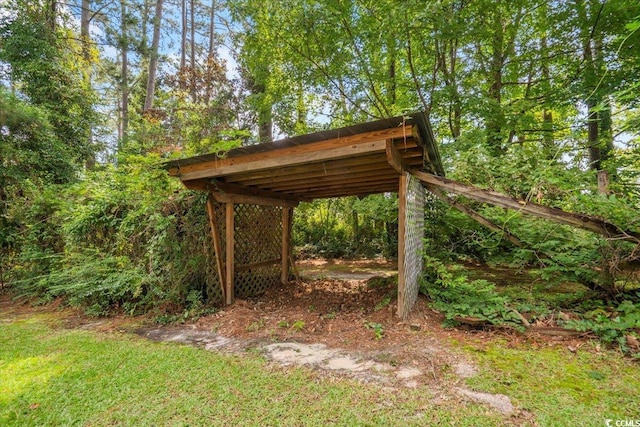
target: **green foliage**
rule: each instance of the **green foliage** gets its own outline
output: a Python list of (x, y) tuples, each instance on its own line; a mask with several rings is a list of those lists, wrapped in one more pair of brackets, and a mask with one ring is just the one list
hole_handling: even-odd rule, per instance
[(299, 247), (299, 256), (304, 257), (322, 256), (327, 258), (348, 257), (371, 257), (380, 256), (391, 257), (396, 255), (397, 241), (397, 199), (395, 195), (384, 194), (365, 197), (361, 199), (354, 197), (335, 199), (322, 199), (300, 205), (296, 210), (296, 219), (294, 223), (293, 236), (294, 244)]
[(297, 320), (292, 323), (291, 328), (298, 332), (304, 329), (305, 326), (305, 322), (300, 320)]
[(88, 250), (81, 253), (71, 253), (66, 256), (58, 255), (48, 257), (42, 260), (50, 263), (50, 270), (42, 275), (29, 277), (14, 283), (22, 296), (38, 295), (46, 301), (63, 295), (71, 305), (83, 307), (88, 314), (98, 316), (105, 315), (114, 308), (121, 308), (129, 314), (139, 314), (145, 307), (145, 299), (149, 288), (155, 285), (145, 271), (134, 265), (128, 257), (106, 255), (94, 251)]
[(379, 311), (383, 309), (388, 306), (391, 302), (392, 301), (392, 297), (388, 295), (381, 300), (381, 301), (376, 304), (374, 308), (374, 312)]
[(626, 337), (631, 336), (640, 337), (640, 295), (640, 291), (636, 293), (637, 301), (624, 300), (615, 307), (609, 307), (600, 301), (594, 301), (591, 305), (591, 309), (583, 313), (579, 319), (571, 319), (564, 322), (564, 327), (574, 330), (585, 332), (587, 331), (596, 334), (604, 343), (617, 345), (623, 352), (640, 352), (640, 348), (636, 348), (630, 347)]
[(364, 323), (365, 328), (370, 329), (372, 330), (376, 340), (381, 340), (384, 336), (384, 325), (381, 324), (376, 322), (366, 321)]
[[(45, 142), (51, 151), (49, 155), (57, 162), (69, 163), (77, 167), (93, 156), (95, 149), (90, 138), (91, 127), (97, 119), (93, 110), (94, 93), (84, 82), (76, 51), (79, 47), (74, 40), (71, 33), (62, 27), (46, 24), (51, 18), (47, 4), (38, 2), (30, 5), (18, 0), (11, 2), (13, 7), (22, 12), (17, 14), (3, 13), (0, 17), (0, 60), (10, 65), (9, 76), (13, 84), (27, 99), (27, 103), (40, 110), (50, 125), (50, 138)], [(38, 140), (30, 139), (26, 144), (35, 144)]]
[(285, 320), (280, 320), (282, 321), (278, 322), (278, 327), (283, 328), (289, 328), (289, 322)]
[(257, 321), (255, 321), (248, 325), (246, 329), (249, 332), (256, 332), (264, 328), (265, 327), (265, 323), (264, 319), (260, 319)]
[(522, 326), (520, 318), (509, 305), (510, 301), (507, 297), (496, 292), (495, 285), (485, 280), (476, 280), (470, 281), (467, 276), (460, 268), (448, 267), (437, 259), (425, 256), (425, 265), (426, 273), (422, 279), (420, 291), (431, 299), (431, 306), (445, 315), (448, 324), (456, 324), (456, 317), (470, 317), (488, 322), (495, 325), (510, 325), (518, 328)]
[(63, 296), (72, 304), (83, 307), (93, 314), (104, 314), (112, 310), (121, 309), (128, 313), (139, 312), (163, 305), (166, 310), (180, 312), (190, 318), (203, 310), (203, 303), (215, 304), (220, 298), (219, 286), (210, 266), (214, 265), (211, 252), (203, 249), (211, 247), (205, 215), (205, 197), (186, 191), (174, 193), (178, 185), (160, 168), (158, 157), (131, 156), (123, 159), (118, 168), (108, 167), (94, 172), (86, 179), (66, 188), (49, 187), (43, 192), (35, 192), (29, 203), (13, 206), (12, 215), (21, 231), (16, 245), (19, 249), (14, 259), (11, 285), (21, 295), (48, 299)]

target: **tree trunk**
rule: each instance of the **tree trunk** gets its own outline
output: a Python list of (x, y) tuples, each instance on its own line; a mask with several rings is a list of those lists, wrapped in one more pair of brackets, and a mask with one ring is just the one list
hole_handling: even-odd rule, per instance
[(195, 20), (195, 8), (196, 4), (195, 0), (190, 0), (190, 65), (191, 69), (190, 82), (190, 89), (192, 100), (195, 104), (197, 101), (197, 93), (196, 74), (195, 72), (196, 68), (195, 29), (196, 25)]
[(122, 39), (121, 44), (121, 107), (121, 138), (119, 142), (118, 151), (122, 149), (127, 137), (129, 117), (129, 99), (128, 76), (128, 44), (127, 27), (126, 23), (127, 19), (127, 11), (125, 1), (121, 1), (121, 35)]
[(58, 1), (56, 0), (50, 0), (48, 12), (47, 10), (47, 24), (49, 27), (52, 33), (55, 32), (56, 28), (56, 24), (58, 5)]
[[(80, 31), (83, 62), (83, 77), (86, 87), (91, 87), (92, 70), (91, 51), (91, 37), (90, 33), (91, 9), (91, 4), (92, 0), (82, 0), (81, 5), (81, 20)], [(85, 168), (89, 169), (93, 169), (96, 161), (94, 154), (91, 154), (86, 160)], [(93, 146), (93, 132), (92, 127), (89, 127), (87, 139), (89, 148)]]
[[(544, 58), (541, 62), (542, 85), (544, 92), (544, 101), (543, 114), (542, 131), (543, 129), (542, 143), (545, 160), (554, 160), (557, 151), (554, 140), (553, 121), (553, 112), (546, 107), (551, 103), (551, 78), (548, 64)], [(541, 36), (541, 47), (542, 55), (546, 55), (548, 51), (548, 43), (546, 35)], [(547, 7), (543, 8), (543, 10), (548, 13)]]
[(90, 23), (91, 17), (90, 12), (91, 4), (91, 0), (82, 0), (81, 7), (81, 21), (80, 32), (82, 43), (82, 55), (85, 62), (88, 63), (90, 62), (90, 44), (91, 40), (90, 35)]
[(186, 0), (181, 0), (181, 46), (180, 51), (181, 55), (180, 60), (180, 69), (184, 70), (186, 63), (186, 55), (187, 33), (187, 19)]
[(268, 109), (263, 105), (258, 113), (259, 133), (259, 142), (271, 142), (273, 139), (273, 129), (272, 114), (270, 108)]
[(157, 0), (155, 11), (153, 36), (151, 49), (151, 53), (149, 65), (146, 96), (144, 103), (143, 111), (146, 111), (152, 108), (155, 90), (155, 85), (158, 59), (158, 55), (162, 17), (163, 0)]
[(304, 97), (304, 91), (302, 86), (300, 85), (297, 91), (296, 117), (296, 122), (294, 131), (298, 134), (308, 133), (307, 122), (308, 109)]
[(589, 154), (590, 167), (595, 170), (601, 170), (601, 154), (599, 144), (599, 129), (597, 105), (594, 99), (587, 101), (588, 111), (588, 120), (587, 124), (588, 136), (587, 138)]
[[(584, 1), (578, 0), (576, 4), (578, 14), (582, 22), (581, 29), (581, 35), (583, 43), (583, 55), (584, 69), (583, 74), (585, 97), (588, 110), (587, 129), (587, 143), (590, 168), (598, 172), (597, 184), (599, 192), (607, 194), (609, 181), (608, 172), (604, 168), (602, 163), (606, 158), (612, 146), (610, 134), (611, 125), (610, 116), (606, 114), (607, 108), (603, 109), (601, 105), (606, 96), (602, 90), (600, 77), (605, 73), (602, 49), (602, 34), (597, 29), (597, 16), (592, 18)], [(603, 10), (599, 2), (591, 2), (591, 15), (597, 10)], [(604, 140), (608, 135), (609, 141)]]
[(388, 54), (388, 66), (387, 64), (388, 72), (386, 89), (387, 95), (387, 101), (390, 107), (395, 106), (397, 99), (397, 91), (396, 72), (397, 52), (396, 42), (394, 38), (390, 37), (387, 42)]
[(492, 40), (492, 55), (490, 64), (489, 99), (493, 104), (490, 109), (487, 119), (486, 129), (487, 133), (487, 142), (490, 153), (495, 156), (499, 156), (505, 153), (502, 144), (502, 135), (501, 137), (503, 119), (501, 108), (503, 82), (502, 81), (502, 72), (504, 60), (504, 33), (500, 15), (496, 10), (496, 17), (494, 21), (494, 30)]
[(209, 34), (209, 42), (206, 66), (206, 89), (204, 95), (205, 104), (209, 104), (212, 94), (213, 86), (213, 82), (215, 78), (215, 69), (217, 65), (216, 60), (215, 28), (215, 20), (216, 0), (212, 0), (210, 13)]
[(211, 0), (210, 22), (209, 27), (209, 53), (208, 55), (210, 58), (215, 56), (215, 18), (216, 4), (216, 0)]

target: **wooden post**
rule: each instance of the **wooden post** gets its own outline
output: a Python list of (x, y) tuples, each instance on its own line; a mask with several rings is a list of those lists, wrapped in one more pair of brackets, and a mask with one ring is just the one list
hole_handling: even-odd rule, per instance
[(225, 293), (225, 301), (226, 305), (232, 304), (234, 300), (234, 277), (235, 273), (234, 268), (235, 267), (234, 252), (235, 235), (234, 230), (234, 203), (227, 203), (226, 206), (226, 250), (226, 270)]
[(284, 284), (289, 281), (289, 261), (291, 257), (291, 228), (293, 208), (287, 207), (282, 207), (282, 243), (281, 264), (282, 268), (281, 277), (281, 282)]
[(220, 236), (220, 231), (217, 223), (215, 209), (212, 196), (209, 195), (206, 206), (209, 219), (211, 233), (215, 252), (216, 266), (218, 274), (219, 282), (222, 291), (223, 301), (226, 301), (226, 283), (224, 267), (222, 259), (222, 250)]
[(405, 270), (405, 238), (407, 214), (406, 210), (407, 200), (408, 175), (406, 173), (402, 173), (399, 180), (398, 201), (398, 287), (398, 295), (397, 299), (398, 303), (397, 315), (402, 318), (404, 318), (404, 306), (406, 281)]

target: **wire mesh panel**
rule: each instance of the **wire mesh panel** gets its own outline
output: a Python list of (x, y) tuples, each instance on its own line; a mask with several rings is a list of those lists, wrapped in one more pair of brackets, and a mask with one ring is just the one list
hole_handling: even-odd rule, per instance
[(279, 283), (281, 274), (280, 260), (281, 256), (282, 232), (282, 207), (238, 204), (234, 206), (235, 222), (235, 248), (234, 252), (235, 264), (234, 290), (237, 297), (242, 298), (265, 292), (270, 286)]
[(425, 192), (419, 181), (411, 175), (407, 175), (407, 179), (400, 181), (406, 186), (403, 190), (406, 195), (405, 199), (404, 216), (404, 230), (399, 230), (400, 233), (404, 233), (403, 246), (398, 249), (403, 252), (403, 263), (398, 267), (403, 270), (399, 277), (405, 278), (402, 286), (399, 282), (399, 289), (403, 289), (402, 295), (399, 295), (400, 305), (398, 314), (404, 319), (406, 319), (417, 298), (419, 287), (419, 278), (423, 268), (423, 258), (424, 214)]

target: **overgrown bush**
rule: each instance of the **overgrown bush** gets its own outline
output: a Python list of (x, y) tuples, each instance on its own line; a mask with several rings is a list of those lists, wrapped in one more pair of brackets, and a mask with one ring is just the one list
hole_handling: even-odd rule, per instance
[(420, 291), (430, 298), (432, 307), (444, 314), (448, 325), (456, 325), (461, 318), (471, 318), (496, 325), (509, 325), (520, 328), (522, 327), (522, 321), (520, 315), (511, 307), (509, 298), (496, 292), (495, 285), (485, 280), (470, 280), (460, 267), (449, 267), (437, 259), (430, 257), (425, 257), (425, 273), (421, 280)]
[[(425, 273), (420, 284), (420, 290), (431, 300), (430, 305), (445, 316), (446, 324), (453, 326), (462, 322), (478, 324), (507, 325), (523, 330), (523, 313), (528, 317), (527, 323), (540, 320), (569, 329), (594, 334), (605, 344), (617, 346), (624, 352), (640, 357), (640, 289), (630, 292), (626, 296), (631, 298), (620, 301), (598, 299), (593, 291), (589, 291), (588, 297), (581, 291), (567, 295), (563, 298), (540, 298), (535, 302), (531, 302), (532, 295), (521, 296), (512, 291), (498, 290), (494, 284), (486, 280), (470, 280), (462, 266), (453, 265), (449, 266), (434, 258), (426, 256), (425, 261)], [(564, 307), (565, 300), (569, 300), (570, 306)]]
[(214, 271), (205, 211), (206, 196), (181, 189), (159, 166), (159, 158), (134, 156), (124, 160), (118, 168), (107, 167), (93, 173), (85, 180), (64, 188), (52, 187), (24, 198), (29, 202), (13, 205), (12, 216), (20, 224), (17, 232), (19, 249), (13, 263), (9, 282), (19, 296), (36, 296), (44, 301), (63, 296), (70, 304), (82, 307), (91, 314), (102, 315), (116, 309), (134, 313), (158, 307), (171, 311), (179, 311), (198, 306), (192, 299), (197, 295), (202, 306), (219, 302), (221, 294)]
[(563, 322), (564, 326), (569, 329), (586, 332), (591, 332), (598, 336), (604, 343), (618, 346), (622, 351), (635, 353), (640, 358), (640, 347), (638, 339), (640, 335), (640, 290), (635, 293), (636, 301), (625, 300), (618, 304), (613, 306), (605, 304), (603, 301), (596, 300), (592, 300), (589, 309), (580, 314), (580, 319), (569, 319)]
[(322, 199), (302, 204), (296, 209), (293, 233), (293, 241), (298, 250), (298, 255), (305, 258), (317, 257), (336, 258), (347, 258), (362, 257), (366, 258), (381, 257), (392, 258), (397, 256), (397, 196), (390, 194), (379, 194), (362, 198), (350, 197), (335, 199)]

